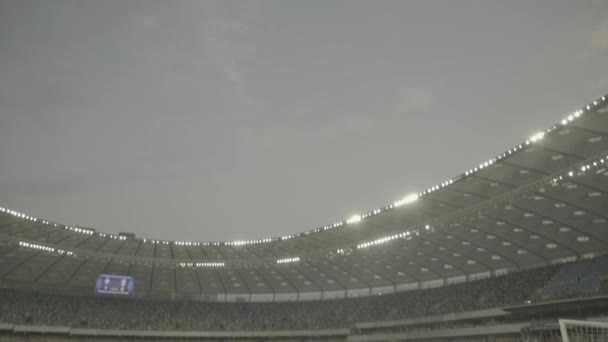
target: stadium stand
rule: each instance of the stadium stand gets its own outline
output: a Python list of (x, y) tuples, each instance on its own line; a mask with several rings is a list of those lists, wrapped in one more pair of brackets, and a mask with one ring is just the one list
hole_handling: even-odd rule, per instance
[(577, 326), (601, 327), (608, 310), (606, 271), (608, 244), (608, 104), (605, 96), (570, 114), (558, 123), (533, 135), (527, 140), (453, 178), (384, 206), (342, 221), (296, 234), (245, 241), (208, 242), (140, 239), (133, 234), (108, 234), (84, 227), (64, 225), (0, 206), (0, 340), (131, 340), (325, 340), (372, 341), (401, 340), (448, 341), (551, 341), (561, 338), (558, 319), (566, 318), (576, 322), (593, 319), (597, 322)]
[(572, 264), (566, 265), (557, 272), (548, 284), (544, 287), (540, 293), (543, 298), (569, 298), (587, 295), (591, 293), (597, 293), (603, 290), (601, 286), (603, 281), (608, 278), (608, 257), (601, 257)]
[(315, 302), (255, 303), (206, 303), (140, 300), (134, 299), (65, 296), (2, 290), (0, 302), (4, 309), (0, 316), (0, 321), (21, 324), (53, 325), (79, 327), (146, 330), (219, 330), (238, 331), (273, 330), (298, 330), (348, 328), (357, 322), (416, 317), (492, 308), (524, 303), (534, 291), (542, 287), (557, 270), (556, 266), (518, 272), (498, 277), (431, 289), (410, 291), (389, 295)]
[[(53, 326), (82, 334), (99, 329), (118, 334), (128, 332), (186, 332), (234, 332), (238, 333), (269, 332), (319, 332), (346, 337), (350, 340), (382, 339), (387, 336), (406, 336), (415, 337), (446, 334), (453, 335), (490, 331), (499, 336), (493, 341), (518, 341), (524, 333), (543, 341), (550, 341), (559, 334), (555, 324), (548, 330), (545, 325), (550, 321), (536, 323), (537, 327), (542, 325), (543, 329), (530, 330), (530, 324), (507, 315), (505, 311), (510, 305), (528, 303), (544, 285), (553, 280), (562, 270), (577, 267), (588, 268), (588, 263), (599, 263), (601, 258), (563, 265), (556, 265), (517, 272), (501, 276), (437, 288), (370, 297), (313, 302), (257, 303), (217, 303), (182, 301), (159, 301), (140, 299), (109, 298), (100, 296), (76, 296), (35, 293), (10, 289), (0, 290), (0, 321), (13, 323), (18, 327), (31, 326), (46, 327)], [(450, 341), (476, 341), (475, 336)], [(584, 291), (579, 295), (591, 295), (598, 294)], [(316, 335), (315, 340), (325, 338)], [(604, 269), (601, 273), (605, 275), (608, 271)]]

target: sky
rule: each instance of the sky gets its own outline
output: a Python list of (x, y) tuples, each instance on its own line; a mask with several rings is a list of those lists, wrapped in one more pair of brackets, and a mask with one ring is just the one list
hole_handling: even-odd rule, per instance
[(608, 0), (349, 1), (315, 0), (238, 1), (84, 0), (0, 0), (0, 206), (64, 224), (92, 227), (104, 232), (133, 232), (144, 238), (202, 241), (235, 240), (279, 236), (320, 227), (389, 204), (407, 194), (440, 183), (513, 146), (589, 102), (608, 93)]

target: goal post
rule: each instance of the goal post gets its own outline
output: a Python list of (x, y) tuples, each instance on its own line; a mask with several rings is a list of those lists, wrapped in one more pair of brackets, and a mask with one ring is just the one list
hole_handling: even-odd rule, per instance
[(586, 341), (584, 342), (608, 341), (608, 322), (587, 321), (579, 320), (559, 319), (559, 326), (563, 342), (577, 342)]

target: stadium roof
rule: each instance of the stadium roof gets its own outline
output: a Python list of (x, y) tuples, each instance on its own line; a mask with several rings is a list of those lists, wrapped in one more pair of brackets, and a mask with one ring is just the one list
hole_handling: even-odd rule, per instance
[(527, 140), (458, 176), (384, 207), (354, 216), (344, 221), (295, 235), (249, 241), (221, 242), (185, 242), (149, 240), (97, 232), (91, 229), (67, 226), (36, 218), (4, 208), (0, 208), (0, 283), (11, 285), (91, 291), (98, 273), (132, 274), (136, 280), (136, 293), (181, 296), (214, 300), (230, 300), (244, 296), (245, 300), (272, 300), (329, 298), (391, 292), (471, 279), (508, 270), (602, 254), (608, 251), (608, 101), (602, 97)]

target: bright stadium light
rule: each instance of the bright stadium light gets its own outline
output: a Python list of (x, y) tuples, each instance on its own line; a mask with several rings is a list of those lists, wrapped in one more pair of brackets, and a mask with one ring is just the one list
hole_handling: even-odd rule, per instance
[(350, 224), (360, 222), (362, 218), (359, 214), (351, 216), (347, 221), (347, 224)]
[(301, 261), (299, 257), (291, 257), (293, 258), (289, 258), (277, 259), (276, 263), (279, 264), (292, 263)]
[(419, 195), (415, 193), (414, 193), (406, 196), (402, 199), (395, 202), (393, 206), (397, 207), (402, 205), (411, 203), (415, 201), (419, 198)]
[(534, 134), (529, 140), (532, 142), (536, 142), (542, 139), (543, 138), (545, 133), (541, 131)]

